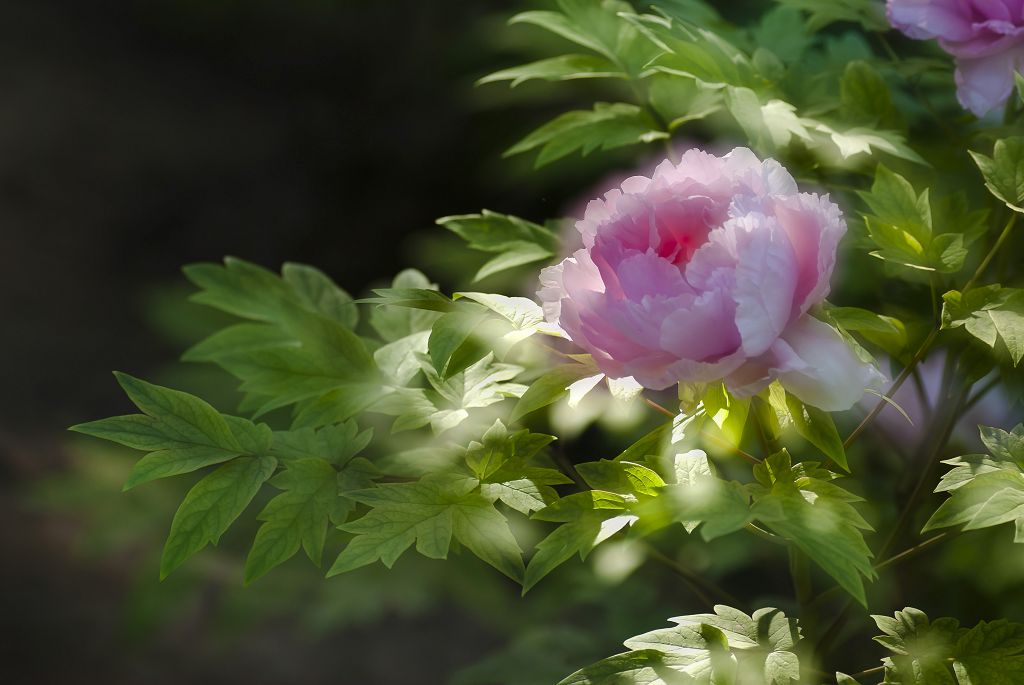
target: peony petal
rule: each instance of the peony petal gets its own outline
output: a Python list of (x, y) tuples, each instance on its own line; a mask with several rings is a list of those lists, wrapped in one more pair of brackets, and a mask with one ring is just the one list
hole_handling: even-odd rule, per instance
[(710, 290), (697, 297), (686, 298), (688, 302), (666, 316), (661, 324), (660, 347), (680, 359), (704, 362), (712, 361), (736, 351), (743, 341), (736, 324), (736, 305), (730, 293), (724, 290)]
[(781, 338), (795, 356), (785, 359), (776, 351), (780, 365), (777, 376), (785, 388), (805, 403), (826, 411), (841, 411), (851, 408), (861, 397), (867, 388), (879, 388), (885, 379), (874, 365), (862, 361), (836, 329), (806, 314), (791, 324)]
[(735, 270), (735, 286), (732, 293), (736, 306), (735, 323), (742, 340), (741, 346), (746, 356), (755, 357), (767, 351), (788, 325), (793, 307), (793, 297), (797, 281), (796, 256), (788, 238), (775, 219), (757, 213), (728, 221), (725, 228), (736, 235), (737, 259)]
[(835, 265), (838, 245), (847, 228), (839, 207), (826, 196), (802, 195), (776, 200), (774, 207), (774, 213), (789, 239), (795, 254), (797, 282), (794, 293), (792, 318), (805, 314), (811, 306), (820, 302), (826, 298), (830, 289), (830, 281)]
[(964, 107), (980, 117), (1003, 104), (1011, 94), (1014, 88), (1013, 73), (1024, 61), (1024, 48), (1018, 47), (998, 54), (976, 59), (958, 59), (955, 77), (958, 88), (957, 93), (958, 99)]
[(914, 39), (924, 39), (943, 38), (949, 40), (965, 40), (973, 35), (971, 11), (963, 0), (888, 0), (887, 12), (890, 23), (901, 32)]

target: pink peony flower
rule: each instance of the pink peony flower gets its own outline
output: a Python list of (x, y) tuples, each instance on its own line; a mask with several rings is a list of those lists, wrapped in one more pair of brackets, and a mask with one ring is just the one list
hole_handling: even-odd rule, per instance
[(958, 99), (964, 107), (981, 116), (1005, 102), (1012, 92), (1014, 84), (1014, 73), (1024, 65), (1024, 0), (887, 0), (888, 18), (894, 27), (913, 39), (938, 39), (942, 48), (957, 58), (956, 80), (958, 87)]
[(838, 242), (847, 229), (839, 208), (826, 197), (799, 193), (791, 175), (775, 160), (760, 161), (749, 149), (739, 148), (721, 158), (695, 149), (687, 151), (678, 165), (663, 161), (651, 178), (635, 176), (588, 205), (584, 218), (575, 225), (585, 246), (568, 259), (542, 272), (540, 295), (548, 321), (558, 324), (574, 342), (592, 354), (598, 367), (611, 378), (632, 377), (646, 388), (663, 389), (679, 382), (724, 381), (732, 392), (743, 397), (757, 393), (775, 378), (804, 402), (829, 411), (848, 409), (882, 377), (874, 367), (861, 361), (835, 329), (806, 313), (827, 296)]

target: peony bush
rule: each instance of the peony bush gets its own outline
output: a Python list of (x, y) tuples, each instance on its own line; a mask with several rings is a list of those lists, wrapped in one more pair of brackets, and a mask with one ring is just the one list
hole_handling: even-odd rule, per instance
[[(930, 618), (922, 608), (958, 593), (948, 578), (900, 576), (901, 568), (952, 544), (1011, 561), (1024, 534), (1024, 427), (1020, 426), (1024, 317), (1018, 214), (1024, 211), (1023, 3), (1013, 0), (776, 0), (746, 25), (731, 5), (693, 0), (557, 0), (512, 16), (509, 31), (552, 40), (508, 44), (565, 48), (479, 78), (480, 87), (512, 84), (506, 107), (594, 99), (543, 124), (509, 147), (506, 156), (530, 155), (537, 166), (629, 175), (573, 218), (540, 223), (490, 210), (438, 219), (480, 263), (443, 289), (414, 268), (356, 299), (315, 267), (288, 263), (277, 273), (239, 259), (185, 267), (196, 301), (236, 319), (186, 351), (184, 360), (215, 365), (237, 379), (242, 401), (232, 410), (122, 373), (116, 376), (138, 413), (81, 423), (72, 430), (143, 451), (124, 488), (192, 473), (195, 480), (172, 520), (159, 568), (164, 578), (249, 514), (259, 522), (240, 580), (253, 583), (301, 551), (333, 577), (379, 562), (390, 569), (410, 548), (430, 559), (476, 556), (526, 596), (585, 563), (627, 586), (645, 563), (661, 564), (689, 593), (664, 602), (669, 624), (624, 640), (625, 650), (562, 676), (561, 685), (906, 683), (974, 685), (1024, 683), (1024, 627), (1008, 602), (1005, 615)], [(739, 566), (752, 578), (735, 593), (717, 581)], [(521, 663), (494, 682), (521, 682)], [(596, 442), (575, 438), (589, 425), (602, 437)], [(634, 171), (653, 156), (662, 160), (649, 174)]]

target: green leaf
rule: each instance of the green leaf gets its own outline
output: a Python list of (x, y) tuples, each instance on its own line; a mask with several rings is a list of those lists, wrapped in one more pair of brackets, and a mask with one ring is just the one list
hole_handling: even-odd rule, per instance
[(829, 413), (803, 403), (797, 398), (791, 394), (786, 394), (786, 402), (793, 425), (797, 432), (845, 471), (850, 472), (842, 440)]
[(924, 612), (908, 607), (896, 613), (895, 618), (877, 615), (871, 616), (884, 635), (873, 638), (894, 655), (883, 660), (886, 667), (886, 682), (925, 683), (939, 685), (956, 683), (950, 671), (949, 661), (954, 652), (959, 626), (957, 620), (945, 618), (930, 622)]
[(544, 227), (514, 216), (484, 210), (479, 214), (470, 214), (443, 217), (437, 220), (438, 224), (463, 238), (471, 249), (498, 254), (484, 265), (473, 279), (477, 281), (513, 267), (553, 258), (559, 249), (559, 239), (553, 232)]
[(282, 278), (293, 290), (298, 299), (311, 311), (316, 312), (341, 323), (350, 330), (357, 326), (359, 319), (358, 309), (350, 295), (339, 287), (327, 276), (316, 268), (306, 265), (288, 262), (282, 266)]
[(896, 318), (854, 307), (832, 307), (825, 311), (827, 315), (836, 325), (844, 330), (858, 333), (869, 341), (877, 345), (891, 355), (898, 356), (907, 345), (907, 335), (905, 325)]
[(286, 469), (271, 480), (272, 485), (284, 491), (269, 502), (257, 518), (263, 522), (257, 533), (245, 567), (245, 584), (250, 583), (293, 556), (301, 545), (312, 562), (320, 564), (327, 531), (329, 515), (338, 495), (338, 473), (328, 461), (316, 457), (292, 461)]
[(358, 313), (351, 297), (322, 272), (310, 266), (287, 262), (282, 269), (282, 277), (254, 264), (228, 256), (222, 266), (210, 263), (193, 264), (183, 268), (186, 277), (201, 289), (190, 299), (240, 317), (273, 323), (279, 322), (296, 308), (326, 317), (350, 329), (358, 323)]
[(712, 89), (720, 89), (727, 85), (742, 88), (764, 87), (764, 79), (756, 71), (749, 57), (722, 36), (722, 25), (710, 30), (693, 24), (685, 13), (677, 20), (670, 16), (680, 14), (668, 8), (661, 8), (670, 18), (648, 15), (622, 14), (623, 18), (635, 27), (661, 52), (648, 61), (645, 68), (668, 74), (694, 79), (700, 86)]
[(435, 289), (429, 288), (414, 288), (394, 287), (392, 288), (378, 288), (373, 290), (376, 297), (362, 299), (361, 302), (390, 307), (404, 307), (439, 312), (451, 311), (456, 307), (449, 298)]
[(717, 383), (708, 388), (701, 401), (706, 415), (716, 425), (723, 435), (732, 445), (736, 446), (740, 444), (749, 413), (750, 405), (750, 400), (745, 398), (735, 398), (722, 383)]
[(1002, 201), (1011, 209), (1018, 212), (1024, 212), (1024, 137), (1012, 137), (996, 141), (992, 158), (975, 152), (970, 153), (984, 177), (986, 186), (993, 195)]
[(532, 433), (527, 428), (510, 434), (499, 418), (484, 434), (480, 442), (474, 441), (470, 443), (466, 450), (465, 458), (467, 465), (480, 480), (486, 480), (502, 470), (525, 468), (530, 459), (546, 446), (556, 439), (554, 436)]
[(987, 427), (981, 427), (982, 438), (991, 455), (968, 455), (944, 461), (954, 468), (943, 477), (936, 489), (937, 492), (949, 492), (950, 496), (935, 512), (925, 526), (924, 531), (960, 525), (966, 530), (983, 528), (1014, 522), (1018, 531), (1014, 542), (1024, 542), (1019, 533), (1024, 524), (1024, 425), (1019, 425), (1009, 432)]
[(656, 650), (638, 650), (609, 657), (576, 672), (561, 681), (558, 685), (666, 685), (674, 681), (663, 679), (662, 675), (674, 672), (673, 666), (686, 667), (688, 662), (672, 657), (668, 657), (663, 653)]
[(590, 363), (572, 363), (558, 366), (545, 373), (533, 382), (519, 400), (514, 409), (511, 416), (511, 421), (517, 421), (528, 414), (553, 403), (568, 393), (568, 387), (577, 381), (600, 372)]
[(257, 426), (244, 419), (222, 415), (200, 398), (183, 392), (161, 387), (121, 373), (116, 373), (117, 380), (131, 399), (146, 414), (115, 417), (73, 426), (71, 430), (116, 442), (132, 448), (150, 452), (135, 465), (124, 486), (126, 490), (152, 480), (191, 472), (207, 466), (222, 463), (238, 456), (262, 454), (270, 448), (270, 430), (264, 425)]
[(960, 685), (977, 685), (1021, 682), (1024, 678), (1024, 655), (1020, 655), (1024, 648), (1024, 625), (1003, 620), (988, 622), (983, 621), (960, 636), (956, 646), (953, 668)]
[(585, 155), (596, 150), (608, 150), (624, 146), (667, 139), (670, 134), (659, 129), (657, 124), (646, 111), (635, 105), (623, 103), (599, 103), (591, 111), (581, 110), (564, 113), (531, 133), (506, 151), (505, 155), (509, 156), (540, 148), (535, 165), (539, 167), (579, 150)]
[(247, 323), (242, 323), (226, 327), (214, 333), (187, 350), (182, 356), (182, 361), (214, 362), (223, 357), (244, 352), (285, 347), (297, 348), (301, 345), (292, 335), (271, 325)]
[(752, 89), (743, 87), (733, 87), (726, 90), (726, 103), (730, 112), (744, 131), (754, 147), (761, 151), (770, 152), (788, 146), (794, 137), (808, 142), (812, 139), (808, 128), (810, 122), (799, 117), (794, 106), (781, 100), (775, 99), (762, 103), (757, 93)]
[(484, 306), (502, 318), (512, 329), (502, 337), (507, 341), (512, 344), (531, 336), (537, 332), (543, 332), (554, 335), (556, 331), (545, 324), (545, 318), (542, 308), (535, 301), (522, 297), (509, 297), (498, 294), (471, 292), (459, 292), (454, 296), (472, 300)]
[(793, 465), (788, 453), (784, 450), (771, 456), (755, 468), (755, 474), (764, 487), (754, 487), (754, 515), (772, 530), (792, 543), (816, 563), (862, 604), (866, 603), (862, 578), (874, 579), (875, 573), (871, 561), (871, 554), (860, 531), (872, 529), (851, 504), (860, 498), (829, 482), (834, 475), (811, 462)]
[(955, 619), (943, 618), (932, 621), (920, 610), (908, 607), (893, 617), (871, 616), (885, 635), (873, 638), (893, 653), (884, 660), (887, 683), (916, 683), (960, 685), (1010, 684), (1019, 682), (1024, 675), (1024, 625), (1003, 620), (989, 622), (981, 621), (971, 629), (961, 628)]
[(801, 638), (796, 620), (788, 618), (778, 609), (760, 608), (751, 616), (727, 606), (716, 605), (714, 614), (699, 614), (672, 618), (676, 626), (641, 634), (625, 641), (625, 646), (632, 651), (610, 657), (577, 672), (562, 681), (561, 685), (668, 685), (676, 683), (762, 683), (766, 685), (788, 685), (799, 680), (799, 660), (793, 649)]
[[(369, 318), (371, 326), (386, 341), (395, 341), (429, 329), (438, 315), (433, 311), (397, 306), (378, 306), (371, 309)], [(437, 286), (430, 283), (426, 276), (414, 269), (408, 269), (399, 273), (393, 280), (391, 291), (428, 290), (437, 290)]]
[(442, 379), (426, 356), (420, 357), (420, 368), (432, 388), (399, 388), (386, 395), (372, 407), (373, 411), (398, 417), (392, 428), (392, 432), (423, 427), (429, 424), (437, 435), (453, 428), (469, 417), (469, 409), (486, 407), (511, 397), (520, 398), (527, 389), (524, 385), (512, 382), (524, 369), (514, 365), (493, 363), (493, 355), (489, 354), (465, 370), (447, 379)]
[(638, 76), (643, 68), (656, 53), (639, 35), (632, 27), (624, 24), (618, 15), (624, 12), (632, 12), (632, 6), (620, 0), (557, 0), (559, 11), (529, 11), (518, 14), (510, 20), (510, 24), (524, 23), (540, 27), (599, 54), (623, 68), (631, 78)]
[(239, 457), (223, 465), (202, 479), (189, 490), (174, 517), (161, 559), (160, 570), (161, 579), (165, 578), (189, 557), (210, 543), (216, 544), (221, 536), (246, 507), (263, 484), (275, 470), (277, 460), (268, 456), (254, 457)]
[(869, 235), (880, 249), (872, 255), (885, 260), (919, 269), (951, 273), (961, 270), (967, 254), (966, 248), (967, 236), (960, 231), (967, 228), (967, 224), (955, 227), (957, 232), (933, 236), (932, 208), (927, 189), (919, 195), (905, 178), (879, 164), (871, 191), (859, 193), (872, 212), (864, 216)]
[(840, 83), (841, 114), (851, 122), (890, 129), (900, 128), (901, 123), (899, 113), (894, 107), (889, 87), (878, 71), (867, 62), (862, 60), (855, 60), (846, 65)]
[(349, 497), (373, 508), (364, 516), (339, 527), (356, 535), (342, 552), (328, 573), (330, 577), (380, 560), (389, 569), (402, 553), (414, 543), (418, 552), (430, 558), (446, 559), (453, 537), (480, 558), (514, 580), (520, 581), (523, 576), (523, 563), (520, 549), (504, 517), (494, 508), (493, 503), (477, 492), (474, 479), (447, 480), (426, 478), (414, 483), (388, 484), (376, 488), (349, 493)]
[[(692, 532), (700, 525), (703, 539), (711, 540), (741, 529), (752, 520), (749, 495), (741, 484), (722, 480), (717, 475), (705, 452), (696, 449), (676, 454), (673, 459), (674, 482), (663, 487), (655, 505), (666, 509), (671, 520), (681, 523), (688, 532)], [(646, 512), (641, 508), (641, 518), (646, 520)]]
[(566, 484), (573, 482), (557, 470), (547, 467), (536, 457), (542, 449), (555, 440), (554, 436), (532, 433), (525, 429), (510, 433), (499, 419), (484, 434), (481, 442), (472, 441), (466, 449), (465, 460), (467, 465), (481, 482), (481, 493), (491, 501), (500, 500), (508, 506), (526, 515), (543, 508), (557, 499), (557, 494), (551, 485)]
[(627, 78), (625, 74), (606, 58), (593, 55), (569, 54), (541, 60), (491, 73), (477, 81), (477, 85), (510, 80), (511, 87), (515, 87), (524, 82), (537, 79), (548, 81), (560, 81), (595, 78)]
[(483, 358), (489, 352), (484, 345), (473, 337), (474, 332), (487, 316), (486, 309), (474, 305), (471, 309), (454, 311), (443, 314), (434, 322), (428, 341), (428, 353), (434, 368), (442, 379), (446, 379)]
[(810, 14), (808, 21), (808, 30), (817, 31), (835, 22), (851, 22), (859, 24), (869, 31), (882, 32), (890, 30), (889, 24), (886, 18), (884, 6), (873, 0), (831, 0), (826, 3), (822, 3), (817, 0), (774, 0), (786, 6), (806, 11)]
[(920, 244), (924, 245), (930, 242), (932, 231), (932, 217), (928, 189), (918, 195), (911, 183), (903, 177), (891, 171), (883, 165), (879, 164), (876, 170), (874, 182), (870, 191), (858, 193), (871, 210), (873, 216), (878, 222), (891, 225), (907, 233)]
[(1003, 288), (997, 284), (969, 290), (965, 293), (950, 291), (943, 295), (942, 327), (946, 329), (964, 327), (967, 332), (990, 347), (995, 347), (997, 340), (1002, 340), (1015, 366), (1024, 358), (1024, 290)]
[[(277, 332), (251, 327), (216, 334), (188, 352), (188, 358), (212, 360), (242, 381), (240, 388), (247, 396), (244, 404), (258, 415), (288, 405), (321, 398), (331, 393), (341, 394), (346, 402), (335, 402), (333, 420), (340, 421), (371, 404), (379, 392), (379, 377), (364, 343), (350, 328), (358, 322), (355, 302), (325, 275), (311, 267), (286, 263), (281, 278), (263, 268), (229, 257), (224, 266), (201, 264), (186, 267), (186, 276), (202, 289), (192, 299), (236, 315), (267, 323)], [(254, 343), (232, 345), (248, 334), (254, 334)]]
[(373, 435), (373, 429), (368, 429), (360, 432), (356, 423), (350, 420), (344, 423), (327, 426), (319, 429), (305, 428), (274, 432), (272, 454), (283, 462), (308, 459), (321, 459), (341, 468), (364, 449), (369, 443)]
[(627, 499), (616, 493), (593, 490), (570, 495), (560, 499), (533, 515), (533, 519), (563, 523), (537, 545), (536, 551), (527, 566), (523, 586), (524, 594), (544, 577), (575, 554), (584, 559), (594, 547), (637, 520), (637, 516), (627, 511)]
[(886, 154), (924, 166), (929, 166), (929, 163), (907, 144), (905, 137), (897, 132), (861, 126), (853, 127), (840, 131), (820, 121), (807, 120), (807, 125), (819, 132), (826, 134), (838, 150), (844, 160), (860, 154), (870, 155), (873, 151)]
[(799, 61), (812, 42), (805, 28), (802, 15), (791, 8), (780, 6), (768, 10), (761, 18), (758, 25), (752, 31), (755, 45), (766, 47), (784, 63), (789, 64)]
[(629, 496), (657, 496), (659, 489), (665, 486), (665, 482), (656, 472), (642, 465), (626, 461), (601, 460), (601, 461), (578, 464), (576, 469), (587, 484), (596, 490), (601, 490)]

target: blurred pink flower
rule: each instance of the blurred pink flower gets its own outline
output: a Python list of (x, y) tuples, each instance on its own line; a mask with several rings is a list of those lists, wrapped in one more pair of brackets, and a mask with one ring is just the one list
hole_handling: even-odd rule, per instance
[[(909, 451), (928, 437), (929, 416), (939, 409), (944, 401), (941, 390), (943, 373), (947, 352), (941, 349), (918, 365), (919, 384), (909, 380), (903, 383), (892, 398), (902, 412), (887, 404), (875, 419), (887, 439)], [(998, 385), (956, 418), (954, 437), (960, 442), (981, 449), (978, 431), (979, 425), (1010, 429), (1020, 420), (1013, 401), (1004, 386)], [(865, 397), (860, 404), (865, 413), (871, 410), (878, 400), (876, 397)], [(977, 382), (976, 387), (984, 386), (997, 375), (998, 371)], [(880, 357), (879, 361), (884, 367), (888, 360)]]
[(1024, 65), (1024, 0), (887, 0), (888, 19), (894, 27), (913, 39), (937, 39), (944, 50), (957, 58), (956, 78), (959, 103), (980, 117), (1005, 102), (1012, 92), (1014, 84), (1014, 73)]
[(749, 149), (738, 148), (721, 158), (695, 149), (686, 152), (677, 166), (665, 160), (650, 178), (635, 175), (588, 206), (583, 219), (576, 224), (584, 246), (562, 262), (542, 271), (540, 296), (548, 320), (559, 325), (575, 343), (592, 354), (599, 368), (611, 378), (634, 377), (642, 386), (660, 390), (679, 382), (724, 381), (734, 394), (745, 396), (757, 393), (775, 378), (802, 401), (829, 411), (847, 409), (882, 378), (876, 369), (858, 358), (835, 329), (806, 313), (827, 296), (839, 241), (847, 229), (839, 208), (826, 197), (798, 193), (794, 178), (775, 160), (760, 161)]

